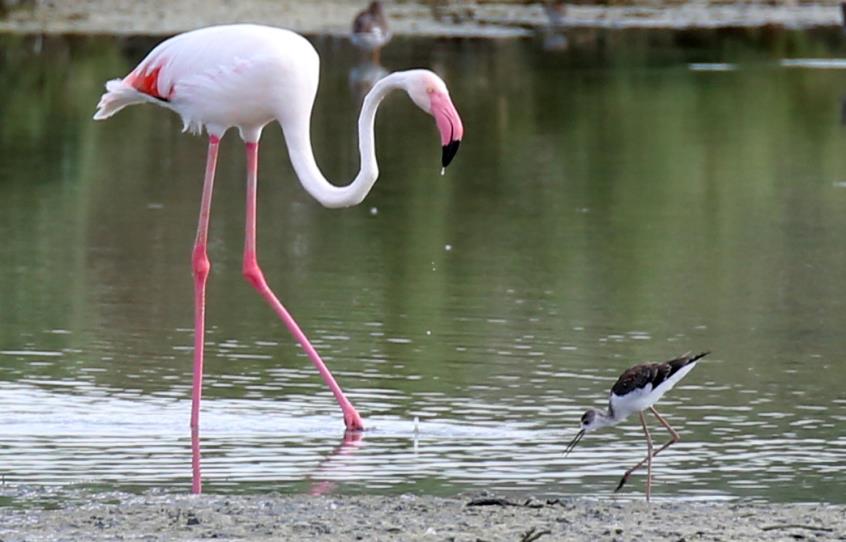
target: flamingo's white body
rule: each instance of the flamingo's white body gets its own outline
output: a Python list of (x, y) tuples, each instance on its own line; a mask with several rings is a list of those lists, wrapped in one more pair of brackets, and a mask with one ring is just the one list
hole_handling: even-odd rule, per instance
[(363, 430), (363, 422), (305, 335), (266, 283), (257, 262), (255, 236), (258, 142), (264, 127), (275, 119), (282, 127), (291, 161), (303, 186), (314, 198), (327, 207), (343, 207), (360, 204), (378, 177), (373, 128), (376, 110), (382, 99), (393, 89), (405, 90), (417, 106), (435, 118), (443, 148), (442, 165), (446, 167), (456, 153), (463, 134), (462, 124), (442, 80), (429, 70), (414, 70), (393, 73), (378, 82), (365, 98), (358, 124), (361, 169), (347, 186), (336, 186), (325, 179), (315, 161), (310, 142), (310, 118), (319, 80), (319, 56), (306, 39), (290, 31), (259, 25), (227, 25), (206, 28), (178, 35), (161, 43), (126, 77), (108, 82), (94, 119), (106, 119), (128, 105), (148, 102), (171, 109), (181, 116), (185, 130), (200, 133), (204, 128), (209, 136), (209, 148), (198, 229), (193, 254), (195, 289), (195, 343), (191, 425), (194, 445), (194, 468), (193, 491), (200, 492), (198, 435), (204, 340), (205, 285), (210, 269), (206, 248), (213, 182), (220, 139), (229, 128), (237, 128), (247, 148), (247, 214), (243, 274), (272, 307), (302, 346), (338, 400), (348, 429)]

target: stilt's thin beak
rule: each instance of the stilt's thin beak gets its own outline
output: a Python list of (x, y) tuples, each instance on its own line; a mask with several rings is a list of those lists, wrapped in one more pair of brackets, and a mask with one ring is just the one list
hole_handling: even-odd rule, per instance
[(575, 447), (583, 437), (586, 432), (584, 429), (580, 431), (568, 445), (565, 451), (565, 458)]

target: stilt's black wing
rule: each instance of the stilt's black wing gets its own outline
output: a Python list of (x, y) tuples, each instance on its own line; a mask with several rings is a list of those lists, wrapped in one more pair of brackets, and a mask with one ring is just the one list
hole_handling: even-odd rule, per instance
[(653, 389), (684, 367), (706, 356), (710, 352), (704, 352), (696, 355), (686, 354), (667, 362), (642, 364), (636, 365), (624, 371), (612, 388), (611, 393), (618, 396), (623, 396), (637, 389), (645, 388), (650, 383)]

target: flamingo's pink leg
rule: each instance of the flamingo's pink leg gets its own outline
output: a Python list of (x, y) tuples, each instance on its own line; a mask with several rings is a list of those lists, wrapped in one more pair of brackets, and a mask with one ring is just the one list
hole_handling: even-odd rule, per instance
[(206, 282), (211, 268), (207, 253), (208, 227), (214, 178), (220, 138), (216, 136), (210, 136), (206, 168), (197, 234), (192, 254), (192, 262), (194, 281), (195, 305), (194, 365), (193, 372), (191, 420), (192, 444), (192, 492), (198, 495), (201, 491), (200, 455), (199, 444), (199, 413), (202, 389), (204, 340), (205, 290)]
[(247, 156), (247, 188), (245, 244), (243, 264), (243, 275), (248, 281), (270, 305), (303, 349), (335, 396), (343, 412), (345, 424), (348, 430), (364, 430), (364, 425), (358, 413), (341, 389), (313, 346), (296, 322), (269, 287), (257, 262), (256, 237), (256, 201), (258, 154), (258, 142), (247, 142), (246, 146)]

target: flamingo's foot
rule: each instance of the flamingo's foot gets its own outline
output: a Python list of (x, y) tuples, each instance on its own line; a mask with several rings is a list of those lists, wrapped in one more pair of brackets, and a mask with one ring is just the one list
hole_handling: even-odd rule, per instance
[(629, 477), (630, 473), (627, 472), (621, 479), (618, 485), (614, 491), (615, 493), (620, 491), (622, 488), (626, 483)]
[(345, 430), (344, 433), (342, 443), (342, 447), (357, 443), (363, 439), (364, 435), (364, 431), (360, 430)]
[(350, 406), (344, 413), (344, 420), (347, 431), (364, 431), (365, 427), (362, 419), (354, 407)]

